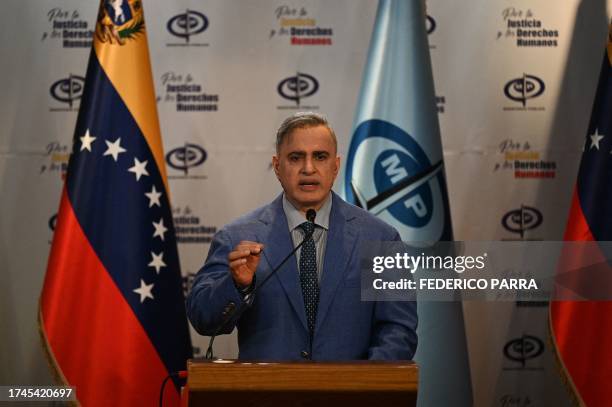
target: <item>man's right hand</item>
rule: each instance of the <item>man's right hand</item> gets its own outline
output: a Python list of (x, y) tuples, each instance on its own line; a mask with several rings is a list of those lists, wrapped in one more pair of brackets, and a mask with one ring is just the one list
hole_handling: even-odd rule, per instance
[(242, 288), (250, 286), (253, 280), (254, 275), (260, 260), (260, 255), (263, 249), (263, 244), (251, 241), (242, 241), (229, 253), (228, 258), (230, 269), (233, 279), (237, 286)]

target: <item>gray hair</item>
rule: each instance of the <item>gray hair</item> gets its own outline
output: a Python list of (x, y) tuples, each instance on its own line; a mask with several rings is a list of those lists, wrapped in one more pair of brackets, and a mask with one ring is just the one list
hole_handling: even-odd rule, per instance
[(334, 145), (337, 151), (337, 141), (335, 133), (324, 116), (320, 114), (312, 112), (298, 112), (283, 121), (277, 132), (276, 139), (276, 149), (277, 155), (280, 150), (280, 147), (287, 137), (296, 129), (301, 129), (319, 126), (323, 126), (327, 128), (331, 135)]

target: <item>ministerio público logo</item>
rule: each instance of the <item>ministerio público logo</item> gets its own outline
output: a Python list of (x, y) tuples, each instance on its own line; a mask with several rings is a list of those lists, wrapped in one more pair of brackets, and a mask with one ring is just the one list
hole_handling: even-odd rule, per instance
[(309, 74), (301, 72), (296, 72), (296, 75), (285, 78), (280, 81), (277, 86), (277, 92), (282, 98), (295, 103), (276, 107), (279, 109), (301, 109), (315, 110), (320, 107), (313, 105), (305, 105), (304, 100), (316, 94), (319, 89), (319, 82), (315, 77)]
[(199, 11), (188, 9), (186, 9), (184, 13), (180, 13), (170, 18), (167, 22), (166, 27), (168, 32), (173, 36), (181, 40), (180, 41), (167, 43), (166, 46), (180, 47), (207, 46), (210, 44), (201, 41), (201, 34), (207, 30), (209, 26), (209, 20), (206, 15)]

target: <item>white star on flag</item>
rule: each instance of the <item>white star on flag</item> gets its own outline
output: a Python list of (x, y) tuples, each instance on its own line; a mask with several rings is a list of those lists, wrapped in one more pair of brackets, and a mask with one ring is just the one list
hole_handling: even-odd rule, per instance
[(154, 267), (156, 271), (157, 274), (159, 274), (161, 268), (166, 266), (165, 262), (163, 260), (163, 251), (159, 254), (157, 254), (153, 252), (151, 252), (152, 260), (148, 265), (150, 267)]
[(598, 130), (597, 128), (595, 132), (593, 135), (589, 135), (589, 136), (591, 139), (591, 144), (590, 149), (594, 148), (595, 147), (598, 151), (599, 149), (599, 144), (600, 140), (604, 138), (604, 136), (599, 134), (598, 135)]
[(107, 140), (105, 140), (105, 142), (108, 148), (107, 149), (104, 153), (103, 156), (111, 155), (113, 157), (114, 161), (117, 161), (119, 154), (128, 151), (120, 146), (120, 142), (121, 138), (119, 138), (113, 142), (112, 143)]
[(153, 237), (159, 236), (163, 242), (164, 238), (164, 234), (168, 229), (164, 226), (163, 222), (163, 218), (161, 218), (159, 222), (153, 222), (153, 227), (154, 225), (155, 231)]
[(89, 129), (87, 129), (85, 135), (81, 137), (80, 138), (80, 139), (82, 143), (80, 150), (80, 151), (87, 150), (90, 152), (92, 151), (91, 149), (93, 141), (97, 138), (95, 137), (91, 137)]
[(160, 200), (161, 194), (162, 196), (161, 192), (156, 191), (155, 185), (153, 185), (152, 188), (151, 192), (145, 193), (145, 194), (149, 200), (149, 208), (155, 205), (160, 206), (161, 206)]
[(136, 180), (139, 181), (140, 177), (144, 175), (148, 176), (149, 174), (146, 168), (148, 162), (146, 159), (144, 162), (140, 162), (137, 158), (134, 158), (134, 166), (128, 169), (129, 172), (133, 172), (136, 176)]
[(140, 279), (140, 287), (132, 291), (135, 292), (140, 295), (140, 302), (143, 303), (146, 298), (154, 299), (154, 298), (151, 292), (154, 285), (155, 284), (149, 284), (151, 285), (146, 284), (143, 279)]

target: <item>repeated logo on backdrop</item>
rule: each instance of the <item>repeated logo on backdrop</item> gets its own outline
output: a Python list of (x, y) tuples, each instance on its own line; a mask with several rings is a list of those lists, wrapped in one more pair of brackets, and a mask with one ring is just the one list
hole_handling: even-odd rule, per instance
[[(527, 240), (534, 241), (543, 239), (533, 236), (532, 231), (537, 230), (542, 224), (544, 219), (541, 211), (535, 207), (521, 204), (520, 207), (508, 211), (501, 217), (501, 225), (506, 231), (513, 235), (513, 237), (507, 237), (500, 239), (503, 241), (522, 241)], [(548, 306), (548, 301), (527, 301), (519, 300), (515, 303), (518, 308), (539, 308)], [(518, 277), (523, 278), (532, 273), (528, 270), (523, 270)]]
[(53, 234), (54, 234), (57, 222), (57, 213), (55, 213), (49, 218), (48, 223), (49, 230), (52, 231), (48, 240), (48, 244), (52, 244), (52, 242)]
[(77, 10), (68, 10), (58, 7), (54, 7), (48, 11), (46, 15), (49, 25), (46, 31), (43, 32), (41, 41), (55, 42), (60, 43), (63, 48), (72, 48), (91, 49), (94, 31), (89, 28), (87, 19), (81, 17), (81, 13)]
[(319, 26), (316, 19), (309, 15), (307, 9), (303, 6), (298, 8), (286, 5), (282, 5), (274, 8), (275, 25), (270, 31), (269, 39), (282, 38), (286, 38), (289, 44), (295, 46), (328, 46), (332, 45), (333, 35), (333, 28)]
[(277, 106), (278, 109), (312, 110), (316, 110), (320, 106), (310, 105), (306, 104), (311, 96), (315, 95), (319, 89), (319, 81), (313, 76), (309, 74), (300, 72), (296, 72), (295, 76), (292, 76), (284, 78), (277, 84), (277, 93), (284, 99), (291, 102), (290, 104)]
[(539, 151), (533, 150), (529, 141), (522, 141), (510, 139), (506, 139), (499, 143), (498, 152), (502, 158), (494, 164), (493, 172), (502, 173), (512, 173), (515, 179), (555, 179), (557, 168), (557, 163), (555, 160), (543, 159), (542, 155)]
[(509, 106), (504, 106), (502, 110), (513, 111), (542, 111), (546, 109), (533, 100), (543, 95), (546, 88), (544, 81), (540, 78), (534, 75), (523, 73), (522, 75), (511, 79), (505, 83), (503, 90), (505, 97), (514, 103)]
[(54, 232), (55, 230), (56, 225), (57, 221), (57, 213), (53, 215), (49, 218), (48, 225), (51, 231)]
[(533, 360), (536, 359), (544, 353), (544, 342), (539, 338), (533, 335), (523, 334), (522, 336), (510, 340), (504, 345), (503, 352), (506, 360), (510, 362), (503, 367), (503, 370), (542, 370), (544, 369)]
[(181, 73), (173, 71), (169, 71), (162, 74), (160, 79), (162, 86), (161, 92), (158, 92), (158, 101), (173, 105), (177, 112), (215, 112), (219, 110), (219, 95), (214, 93), (205, 92), (202, 84), (197, 82), (192, 73)]
[(52, 83), (49, 89), (53, 104), (49, 110), (53, 112), (64, 111), (78, 111), (80, 98), (81, 99), (84, 88), (85, 78), (81, 76), (70, 73), (67, 77), (61, 78)]
[(533, 47), (537, 48), (554, 47), (558, 46), (559, 30), (546, 25), (542, 20), (538, 18), (533, 10), (513, 7), (507, 7), (502, 10), (501, 15), (503, 24), (498, 31), (496, 36), (497, 40), (503, 40), (510, 41), (515, 47)]
[(436, 30), (437, 26), (437, 22), (432, 16), (428, 14), (426, 17), (425, 26), (426, 24), (426, 31), (428, 35), (428, 41), (430, 50), (431, 49), (436, 49), (436, 46), (433, 42), (432, 35)]
[(177, 46), (181, 47), (198, 46), (207, 46), (210, 44), (203, 42), (201, 34), (205, 32), (209, 26), (209, 21), (206, 15), (199, 11), (186, 9), (185, 12), (172, 16), (167, 22), (166, 26), (168, 33), (173, 36), (174, 41), (166, 43), (166, 46)]
[(426, 18), (426, 28), (427, 34), (429, 34), (433, 33), (436, 29), (437, 25), (436, 21), (431, 15), (427, 15)]
[(526, 233), (537, 228), (543, 223), (543, 216), (540, 210), (534, 207), (521, 204), (520, 208), (513, 209), (507, 212), (502, 216), (501, 223), (505, 230), (519, 236), (511, 239), (501, 239), (504, 240), (542, 240), (533, 238), (527, 239), (526, 237)]
[[(169, 171), (168, 178), (171, 179), (206, 179), (208, 176), (200, 174), (198, 170), (207, 159), (207, 152), (199, 145), (191, 143), (185, 143), (184, 145), (174, 148), (167, 152), (166, 159), (168, 166), (173, 171)], [(182, 174), (180, 175), (175, 175), (176, 171)]]

